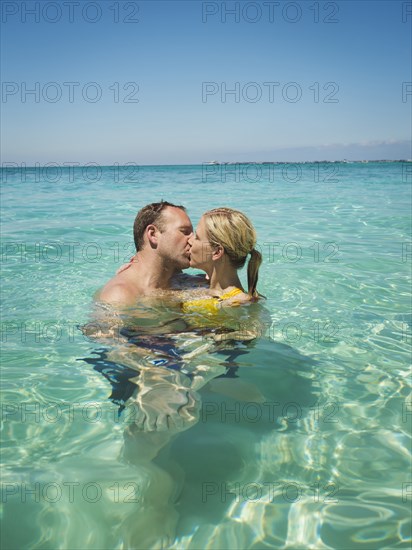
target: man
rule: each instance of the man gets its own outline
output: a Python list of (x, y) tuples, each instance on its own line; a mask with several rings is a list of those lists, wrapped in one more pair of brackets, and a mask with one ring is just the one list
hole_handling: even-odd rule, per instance
[(115, 305), (126, 306), (135, 304), (138, 297), (150, 295), (161, 289), (168, 289), (173, 275), (181, 270), (189, 267), (190, 261), (190, 247), (189, 240), (193, 233), (193, 227), (184, 207), (175, 205), (166, 201), (151, 203), (140, 210), (135, 218), (134, 227), (134, 240), (137, 252), (128, 266), (116, 274), (103, 288), (98, 296), (99, 300)]
[[(198, 420), (200, 401), (197, 393), (191, 390), (191, 380), (177, 369), (182, 361), (173, 350), (174, 342), (166, 336), (149, 334), (149, 338), (145, 338), (145, 332), (135, 334), (131, 328), (132, 340), (128, 340), (124, 318), (112, 317), (108, 311), (103, 309), (98, 323), (93, 323), (89, 328), (85, 327), (85, 333), (95, 338), (116, 341), (117, 346), (102, 355), (97, 369), (109, 378), (113, 386), (113, 394), (120, 403), (128, 401), (138, 431), (162, 431), (186, 429)], [(120, 308), (135, 305), (141, 297), (155, 295), (160, 290), (169, 288), (173, 276), (190, 266), (190, 249), (189, 240), (193, 234), (192, 224), (183, 207), (163, 201), (147, 205), (138, 212), (134, 224), (134, 238), (136, 253), (129, 264), (124, 267), (107, 283), (96, 297), (100, 301)], [(119, 365), (133, 369), (129, 372), (119, 374)], [(162, 368), (165, 362), (171, 368)], [(133, 375), (132, 371), (140, 372), (138, 376)]]

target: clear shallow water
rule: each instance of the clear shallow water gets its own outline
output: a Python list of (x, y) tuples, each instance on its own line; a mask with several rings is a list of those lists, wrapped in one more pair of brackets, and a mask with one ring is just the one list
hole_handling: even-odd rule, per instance
[[(411, 187), (405, 163), (266, 166), (202, 166), (78, 169), (3, 172), (3, 319), (2, 418), (3, 422), (2, 543), (4, 548), (146, 548), (153, 539), (173, 548), (401, 548), (410, 546), (411, 466), (410, 414), (411, 410)], [(118, 407), (109, 400), (110, 382), (92, 367), (101, 345), (84, 337), (78, 326), (88, 322), (93, 293), (133, 254), (131, 229), (136, 212), (142, 205), (162, 198), (186, 206), (195, 225), (204, 210), (224, 204), (245, 211), (255, 223), (264, 260), (259, 287), (270, 315), (265, 336), (245, 347), (235, 360), (237, 377), (198, 390), (203, 404), (198, 423), (168, 439), (164, 433), (156, 440), (133, 430), (133, 417), (127, 409), (118, 418)], [(217, 360), (207, 352), (195, 358), (198, 364)], [(264, 403), (251, 399), (251, 388), (264, 395)]]

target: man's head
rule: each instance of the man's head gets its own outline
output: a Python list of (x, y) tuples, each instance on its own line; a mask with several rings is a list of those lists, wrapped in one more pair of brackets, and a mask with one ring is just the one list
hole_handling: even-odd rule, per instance
[(134, 226), (134, 239), (137, 252), (141, 251), (148, 246), (155, 250), (158, 255), (164, 259), (174, 264), (181, 269), (189, 267), (189, 262), (190, 250), (189, 239), (193, 232), (192, 224), (183, 206), (173, 204), (166, 201), (162, 201), (158, 203), (152, 203), (146, 206), (139, 211), (135, 219)]

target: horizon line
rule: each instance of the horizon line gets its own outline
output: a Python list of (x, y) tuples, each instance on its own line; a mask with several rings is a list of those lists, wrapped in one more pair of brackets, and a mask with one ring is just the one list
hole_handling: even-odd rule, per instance
[(215, 166), (238, 165), (266, 165), (289, 164), (328, 164), (341, 163), (345, 164), (358, 163), (411, 163), (412, 159), (375, 159), (371, 160), (365, 159), (348, 160), (350, 159), (332, 160), (324, 160), (296, 161), (206, 161), (194, 163), (183, 163), (139, 164), (132, 162), (108, 164), (101, 164), (92, 161), (84, 164), (78, 163), (61, 163), (53, 161), (42, 164), (39, 162), (27, 165), (23, 160), (20, 164), (15, 162), (3, 162), (0, 170), (17, 169), (61, 168), (90, 168), (94, 167), (98, 168), (109, 167), (127, 167), (129, 168), (143, 166), (149, 167), (160, 166)]

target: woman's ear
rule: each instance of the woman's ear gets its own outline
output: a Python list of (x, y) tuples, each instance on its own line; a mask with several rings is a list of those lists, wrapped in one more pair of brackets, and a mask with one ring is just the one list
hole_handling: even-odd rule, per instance
[(216, 261), (217, 260), (218, 260), (223, 256), (225, 252), (223, 247), (221, 245), (217, 245), (216, 248), (214, 248), (212, 256), (212, 259)]

